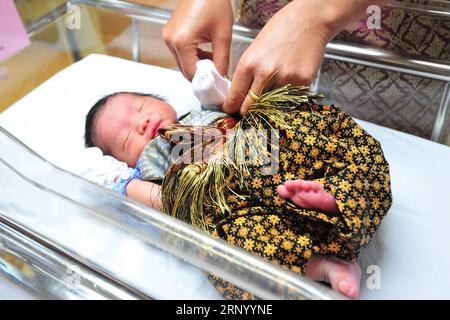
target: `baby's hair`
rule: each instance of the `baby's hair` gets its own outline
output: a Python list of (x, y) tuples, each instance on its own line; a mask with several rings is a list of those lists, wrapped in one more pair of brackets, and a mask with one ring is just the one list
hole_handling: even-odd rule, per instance
[(96, 146), (92, 139), (94, 134), (93, 129), (93, 124), (96, 116), (103, 107), (108, 101), (111, 98), (121, 94), (128, 94), (147, 97), (151, 97), (163, 101), (167, 101), (164, 97), (154, 94), (147, 93), (127, 92), (116, 92), (105, 96), (97, 101), (91, 108), (88, 113), (86, 117), (85, 126), (85, 147), (94, 147)]

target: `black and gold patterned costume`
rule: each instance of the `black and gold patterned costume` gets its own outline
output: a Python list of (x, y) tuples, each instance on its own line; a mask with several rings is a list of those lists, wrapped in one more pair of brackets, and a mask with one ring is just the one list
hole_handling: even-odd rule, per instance
[[(391, 205), (392, 199), (390, 185), (389, 166), (384, 156), (379, 142), (362, 129), (352, 118), (333, 105), (321, 105), (313, 102), (309, 95), (305, 101), (305, 88), (287, 86), (275, 92), (270, 92), (262, 96), (242, 119), (237, 122), (235, 134), (226, 142), (234, 153), (242, 152), (244, 137), (241, 133), (250, 128), (262, 130), (278, 129), (277, 144), (271, 139), (269, 153), (278, 153), (277, 161), (278, 170), (269, 175), (264, 171), (266, 167), (257, 160), (243, 165), (230, 165), (223, 159), (210, 163), (198, 162), (191, 164), (178, 163), (172, 166), (163, 181), (163, 201), (164, 211), (207, 231), (212, 234), (300, 274), (304, 274), (306, 263), (312, 254), (325, 254), (348, 260), (355, 259), (374, 235), (378, 227)], [(293, 179), (313, 180), (321, 183), (326, 191), (335, 197), (340, 212), (336, 214), (299, 208), (291, 202), (278, 196), (276, 188), (285, 181)], [(233, 299), (252, 298), (249, 294), (240, 290), (216, 277), (210, 276), (216, 287), (224, 297)], [(247, 156), (252, 152), (247, 150)]]

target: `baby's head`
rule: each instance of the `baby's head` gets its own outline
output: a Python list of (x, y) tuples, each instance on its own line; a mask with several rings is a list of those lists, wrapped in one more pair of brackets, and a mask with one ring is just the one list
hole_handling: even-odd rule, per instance
[(169, 124), (173, 124), (177, 122), (177, 118), (175, 110), (161, 98), (155, 95), (126, 92), (119, 92), (107, 96), (99, 100), (91, 109), (86, 117), (85, 128), (85, 143), (86, 147), (98, 147), (102, 150), (104, 154), (110, 155), (120, 161), (127, 163), (130, 167), (134, 167), (140, 155), (148, 142), (157, 136), (158, 129)]

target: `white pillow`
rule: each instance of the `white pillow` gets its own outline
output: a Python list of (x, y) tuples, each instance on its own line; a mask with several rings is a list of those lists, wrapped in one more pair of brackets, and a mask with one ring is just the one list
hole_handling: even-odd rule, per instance
[(190, 84), (179, 72), (163, 68), (143, 64), (104, 55), (93, 54), (64, 69), (17, 102), (7, 110), (0, 114), (0, 125), (10, 132), (40, 155), (59, 166), (67, 170), (71, 170), (73, 161), (81, 156), (84, 149), (84, 128), (85, 116), (94, 103), (104, 96), (119, 91), (130, 91), (159, 94), (166, 98), (169, 104), (173, 106), (179, 117), (193, 109), (200, 109), (200, 103), (193, 95)]

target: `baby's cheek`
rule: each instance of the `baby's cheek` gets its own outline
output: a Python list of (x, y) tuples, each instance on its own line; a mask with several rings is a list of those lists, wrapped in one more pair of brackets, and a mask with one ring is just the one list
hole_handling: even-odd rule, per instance
[(132, 148), (130, 148), (129, 153), (128, 155), (134, 165), (132, 166), (135, 166), (138, 159), (139, 158), (148, 142), (144, 139), (136, 139), (135, 143), (132, 146)]

